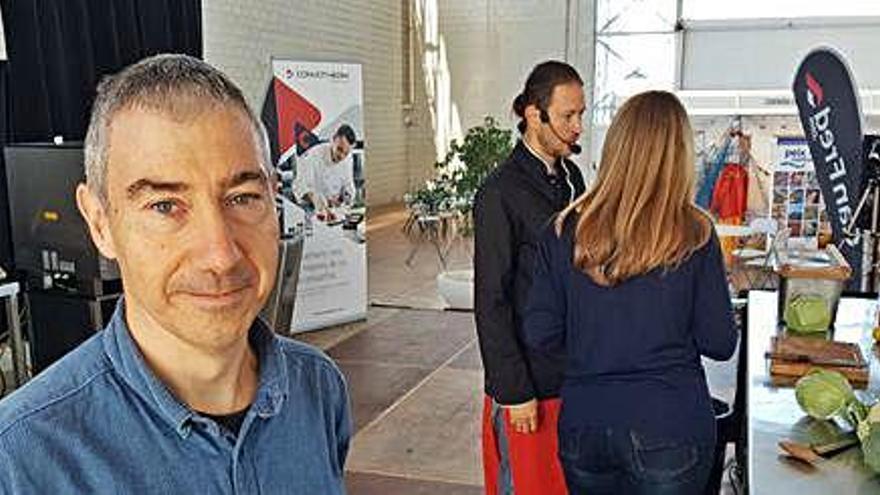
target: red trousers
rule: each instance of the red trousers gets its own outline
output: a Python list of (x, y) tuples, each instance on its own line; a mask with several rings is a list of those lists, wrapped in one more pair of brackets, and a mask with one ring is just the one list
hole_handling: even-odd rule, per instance
[[(512, 480), (515, 495), (563, 495), (567, 493), (564, 477), (558, 457), (558, 448), (557, 425), (561, 403), (559, 399), (540, 400), (538, 406), (539, 423), (536, 433), (518, 433), (511, 427), (508, 410), (493, 408), (493, 400), (487, 396), (484, 400), (482, 442), (486, 495), (498, 495), (503, 493), (502, 488)], [(502, 467), (505, 460), (509, 470), (509, 477), (506, 482)]]

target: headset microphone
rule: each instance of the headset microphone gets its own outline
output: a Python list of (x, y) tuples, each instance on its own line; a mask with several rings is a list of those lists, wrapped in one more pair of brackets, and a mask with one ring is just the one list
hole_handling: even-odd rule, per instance
[(548, 125), (550, 129), (557, 138), (561, 141), (566, 144), (571, 152), (576, 155), (581, 153), (582, 147), (578, 143), (574, 142), (570, 142), (562, 137), (556, 130), (552, 123), (550, 121), (549, 115), (546, 110), (540, 109), (540, 118), (541, 122)]
[[(540, 119), (542, 123), (547, 124), (555, 136), (561, 141), (565, 143), (573, 154), (579, 154), (582, 149), (580, 145), (574, 142), (570, 142), (562, 138), (550, 121), (549, 116), (546, 110), (540, 109)], [(575, 188), (570, 178), (570, 175), (567, 168), (563, 162), (562, 169), (565, 173), (566, 182), (569, 188), (569, 203), (573, 202), (575, 198)]]

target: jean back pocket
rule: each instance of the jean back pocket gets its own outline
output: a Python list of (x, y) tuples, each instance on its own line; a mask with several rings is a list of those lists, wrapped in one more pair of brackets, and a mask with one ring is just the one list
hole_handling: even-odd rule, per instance
[(633, 452), (633, 467), (636, 474), (643, 479), (658, 482), (665, 482), (688, 479), (694, 475), (700, 459), (700, 449), (695, 443), (664, 439), (648, 439), (635, 432), (631, 432), (631, 436)]

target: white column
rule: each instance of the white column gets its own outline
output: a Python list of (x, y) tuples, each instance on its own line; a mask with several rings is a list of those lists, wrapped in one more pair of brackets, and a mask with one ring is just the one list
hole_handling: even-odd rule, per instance
[(590, 109), (593, 103), (595, 75), (595, 30), (596, 0), (566, 0), (567, 6), (565, 58), (566, 62), (576, 68), (584, 81), (587, 98), (588, 111), (584, 118), (581, 142), (583, 153), (576, 160), (585, 171), (585, 178), (589, 181), (592, 176), (589, 169), (593, 159), (591, 155), (593, 122)]

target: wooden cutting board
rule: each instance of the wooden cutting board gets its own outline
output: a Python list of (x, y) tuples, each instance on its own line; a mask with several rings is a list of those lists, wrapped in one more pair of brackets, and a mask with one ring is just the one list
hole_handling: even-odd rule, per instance
[(837, 371), (843, 374), (855, 388), (866, 388), (869, 375), (869, 367), (858, 345), (854, 344), (817, 338), (793, 336), (774, 336), (771, 341), (770, 362), (770, 374), (772, 383), (777, 386), (792, 385), (799, 378), (814, 368), (820, 368)]

